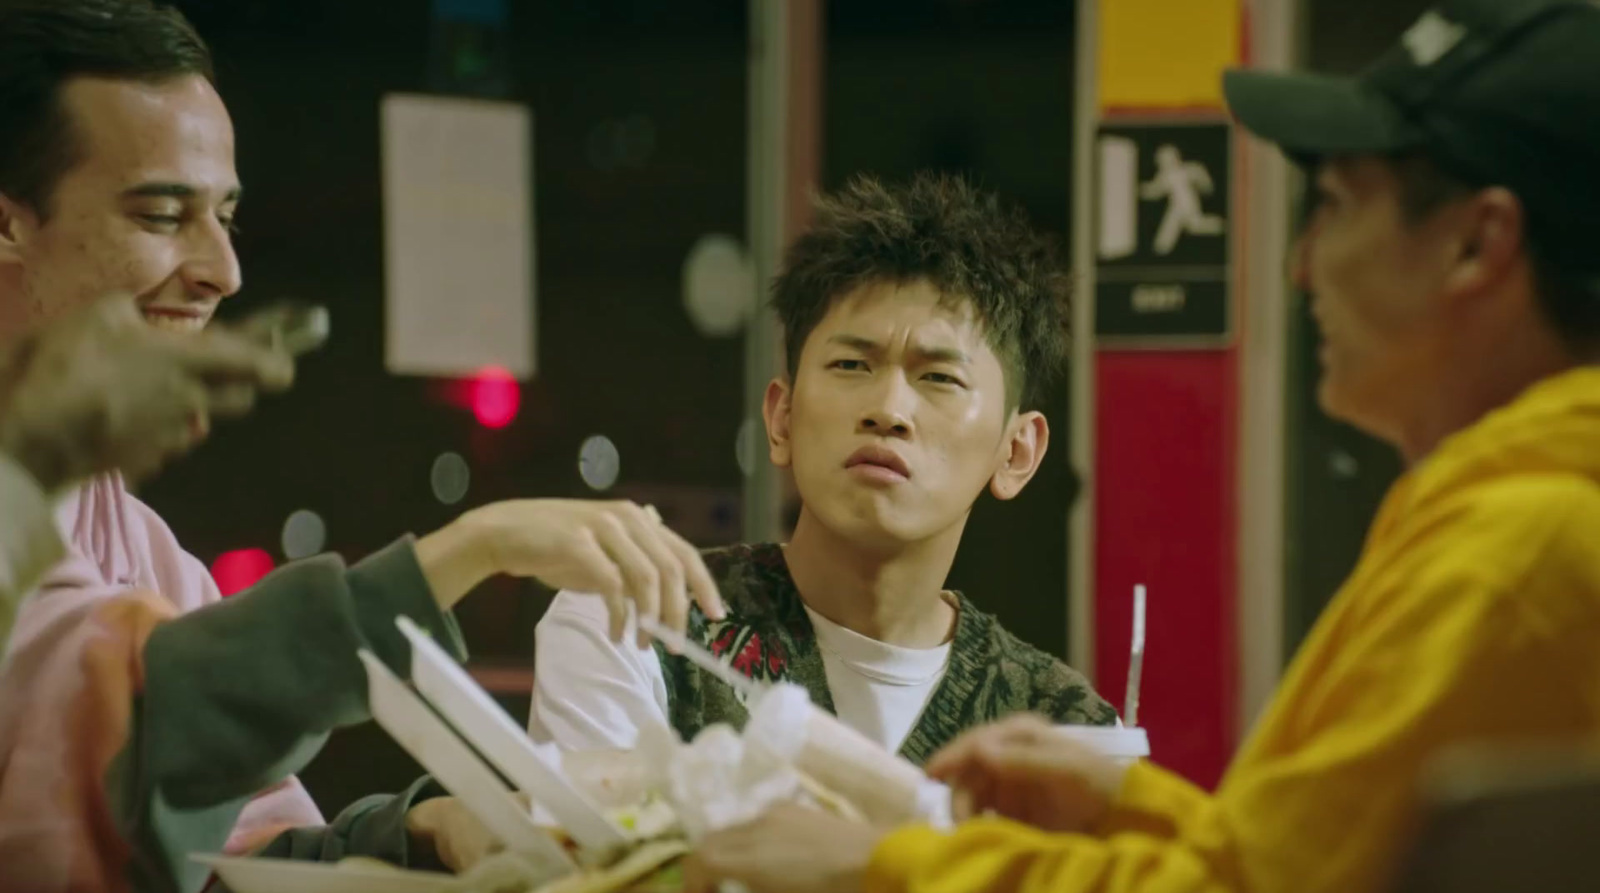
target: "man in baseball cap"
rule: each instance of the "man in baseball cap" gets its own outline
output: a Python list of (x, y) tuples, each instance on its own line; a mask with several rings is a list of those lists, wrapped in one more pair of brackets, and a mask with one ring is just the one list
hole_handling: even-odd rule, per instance
[(1423, 778), (1439, 757), (1461, 746), (1507, 747), (1592, 740), (1600, 730), (1600, 251), (1588, 215), (1600, 208), (1600, 5), (1568, 0), (1451, 0), (1423, 16), (1388, 55), (1355, 81), (1234, 71), (1226, 77), (1226, 97), (1241, 123), (1308, 167), (1317, 195), (1291, 257), (1292, 278), (1308, 293), (1324, 337), (1320, 401), (1333, 414), (1395, 444), (1411, 467), (1386, 498), (1357, 567), (1305, 642), (1272, 702), (1215, 794), (1145, 762), (1124, 769), (1031, 717), (1016, 717), (970, 732), (928, 762), (929, 772), (953, 784), (960, 825), (951, 833), (921, 826), (875, 831), (793, 807), (703, 841), (688, 866), (691, 892), (733, 878), (757, 893), (835, 890), (1210, 893), (1353, 893), (1386, 889), (1424, 811)]
[[(1396, 444), (1412, 462), (1549, 372), (1595, 358), (1600, 340), (1600, 252), (1596, 246), (1600, 203), (1600, 5), (1574, 0), (1455, 0), (1424, 14), (1383, 58), (1357, 79), (1235, 71), (1225, 77), (1227, 101), (1242, 124), (1310, 169), (1315, 199), (1292, 266), (1296, 284), (1310, 293), (1325, 342), (1321, 398), (1327, 411)], [(1521, 302), (1538, 311), (1501, 319)], [(1447, 352), (1456, 362), (1437, 362)]]

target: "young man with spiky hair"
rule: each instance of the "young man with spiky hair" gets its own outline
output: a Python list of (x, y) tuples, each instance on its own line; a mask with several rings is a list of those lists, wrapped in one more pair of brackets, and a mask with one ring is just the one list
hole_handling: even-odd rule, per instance
[[(1550, 790), (1556, 753), (1587, 751), (1600, 733), (1600, 257), (1594, 248), (1594, 210), (1600, 203), (1600, 7), (1589, 0), (1442, 0), (1357, 79), (1268, 71), (1230, 71), (1222, 88), (1241, 125), (1305, 165), (1315, 199), (1290, 256), (1290, 277), (1309, 297), (1322, 340), (1318, 401), (1326, 412), (1394, 445), (1409, 467), (1380, 507), (1356, 567), (1312, 629), (1215, 793), (1146, 762), (1121, 766), (1023, 716), (974, 731), (929, 762), (929, 772), (958, 788), (958, 828), (867, 829), (805, 808), (777, 808), (755, 823), (708, 837), (686, 868), (685, 893), (708, 893), (724, 881), (756, 893), (1339, 893), (1433, 888), (1492, 889), (1459, 846), (1450, 848), (1450, 871), (1401, 876), (1433, 804), (1489, 787), (1493, 754), (1527, 774), (1505, 776)], [(1572, 861), (1512, 889), (1587, 889), (1595, 882), (1592, 867)], [(1531, 839), (1574, 824), (1564, 810), (1501, 809), (1531, 822), (1515, 836)], [(1530, 851), (1513, 839), (1492, 850), (1507, 864)]]
[[(785, 333), (787, 369), (767, 387), (764, 414), (771, 461), (793, 472), (803, 507), (789, 543), (736, 545), (706, 553), (729, 612), (715, 622), (690, 608), (689, 635), (749, 678), (801, 683), (817, 702), (872, 738), (919, 764), (964, 729), (1018, 711), (1034, 711), (1064, 723), (1114, 724), (1117, 715), (1071, 667), (1018, 639), (966, 597), (943, 587), (973, 505), (985, 488), (1002, 501), (1016, 497), (1040, 468), (1051, 434), (1038, 402), (1065, 362), (1068, 279), (1050, 245), (1016, 212), (960, 179), (925, 175), (899, 187), (862, 177), (820, 202), (814, 225), (791, 246), (772, 293)], [(608, 633), (607, 607), (598, 599), (563, 591), (538, 627), (531, 734), (572, 750), (629, 747), (642, 723), (665, 720), (688, 738), (711, 722), (742, 722), (745, 709), (730, 688), (668, 651), (616, 643)]]

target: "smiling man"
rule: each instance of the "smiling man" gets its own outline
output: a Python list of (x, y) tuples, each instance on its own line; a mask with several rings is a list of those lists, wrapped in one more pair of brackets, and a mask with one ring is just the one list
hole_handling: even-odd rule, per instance
[[(461, 643), (447, 611), (482, 579), (501, 572), (630, 598), (639, 579), (658, 581), (648, 598), (695, 596), (716, 614), (715, 589), (697, 552), (636, 505), (559, 500), (517, 500), (479, 507), (425, 537), (404, 536), (352, 566), (329, 554), (291, 563), (225, 602), (205, 568), (114, 472), (76, 479), (123, 463), (63, 461), (60, 438), (36, 434), (69, 397), (104, 401), (186, 356), (164, 382), (209, 389), (192, 417), (178, 408), (182, 429), (201, 428), (222, 395), (238, 402), (240, 385), (286, 385), (289, 374), (245, 349), (214, 358), (227, 340), (202, 331), (220, 303), (242, 287), (230, 231), (239, 198), (231, 121), (213, 84), (210, 51), (179, 12), (147, 0), (0, 0), (0, 336), (7, 375), (21, 370), (24, 384), (68, 363), (106, 391), (0, 388), (0, 448), (47, 472), (59, 537), (29, 549), (29, 576), (60, 555), (21, 604), (0, 668), (0, 878), (6, 892), (197, 890), (206, 877), (191, 853), (250, 850), (273, 838), (406, 859), (406, 813), (435, 793), (422, 787), (351, 808), (329, 827), (293, 776), (334, 728), (367, 719), (365, 673), (355, 653), (365, 647), (404, 674), (410, 653), (394, 622), (404, 615), (459, 651)], [(112, 402), (116, 418), (90, 416), (91, 441), (128, 439), (130, 406)], [(48, 333), (88, 322), (137, 330), (137, 337), (52, 339)], [(144, 426), (145, 446), (164, 457), (163, 430)], [(199, 432), (180, 430), (179, 447), (190, 445)], [(12, 513), (0, 521), (17, 526), (31, 520)]]
[[(1020, 216), (958, 179), (924, 176), (894, 189), (863, 178), (820, 203), (814, 225), (791, 248), (772, 295), (786, 335), (787, 374), (769, 384), (764, 411), (770, 458), (793, 473), (803, 506), (790, 543), (731, 546), (706, 553), (729, 612), (715, 622), (691, 610), (689, 634), (748, 677), (802, 683), (815, 701), (878, 742), (920, 764), (963, 729), (1017, 711), (1036, 711), (1064, 723), (1113, 724), (1116, 714), (1076, 672), (1008, 632), (964, 595), (943, 588), (973, 504), (985, 490), (1005, 501), (1019, 495), (1045, 459), (1050, 431), (1037, 403), (1064, 364), (1068, 280), (1049, 247)], [(539, 625), (531, 734), (573, 750), (631, 747), (642, 723), (667, 721), (687, 738), (715, 722), (741, 722), (746, 712), (730, 688), (665, 650), (613, 643), (607, 628), (619, 618), (598, 599), (563, 591)]]
[(224, 300), (239, 290), (242, 278), (229, 231), (241, 192), (233, 166), (233, 134), (229, 115), (207, 79), (209, 62), (196, 48), (192, 59), (176, 60), (192, 67), (191, 76), (144, 79), (78, 76), (60, 86), (57, 115), (71, 115), (35, 137), (60, 143), (48, 156), (32, 156), (27, 145), (9, 147), (15, 155), (36, 160), (11, 174), (0, 204), (6, 247), (28, 262), (8, 265), (8, 299), (0, 304), (0, 333), (26, 330), (102, 296), (107, 282), (121, 283), (136, 298), (137, 306), (148, 322), (174, 331), (199, 332)]

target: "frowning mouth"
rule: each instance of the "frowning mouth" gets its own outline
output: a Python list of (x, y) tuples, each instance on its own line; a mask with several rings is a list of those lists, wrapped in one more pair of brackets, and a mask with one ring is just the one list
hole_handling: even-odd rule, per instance
[(845, 461), (846, 469), (866, 479), (888, 483), (895, 483), (909, 479), (911, 473), (905, 460), (892, 450), (882, 446), (868, 446), (858, 450)]

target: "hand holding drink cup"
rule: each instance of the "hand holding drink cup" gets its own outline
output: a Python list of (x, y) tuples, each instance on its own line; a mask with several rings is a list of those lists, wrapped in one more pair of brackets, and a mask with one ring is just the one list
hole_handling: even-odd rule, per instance
[(1133, 636), (1125, 711), (1131, 726), (1058, 726), (1037, 715), (1019, 714), (963, 734), (928, 762), (927, 773), (952, 787), (952, 811), (957, 822), (988, 812), (1055, 832), (1085, 832), (1104, 816), (1129, 766), (1150, 754), (1146, 730), (1132, 726), (1137, 722), (1139, 681), (1144, 648), (1145, 586), (1135, 588)]
[(927, 763), (927, 774), (952, 786), (952, 814), (958, 822), (989, 812), (1050, 831), (1079, 832), (1091, 827), (1104, 813), (1120, 785), (1125, 766), (1085, 744), (1060, 733), (1057, 726), (1034, 714), (1019, 714), (965, 733)]
[(1020, 714), (966, 733), (934, 757), (927, 765), (929, 775), (952, 786), (952, 816), (959, 822), (988, 812), (1054, 832), (1084, 832), (1102, 819), (1129, 766), (1149, 752), (1144, 730), (1123, 727), (1059, 726), (1033, 714)]

